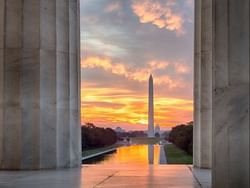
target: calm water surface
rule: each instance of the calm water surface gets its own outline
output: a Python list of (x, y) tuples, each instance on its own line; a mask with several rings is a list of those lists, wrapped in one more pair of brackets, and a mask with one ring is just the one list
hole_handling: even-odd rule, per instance
[(129, 146), (124, 146), (119, 148), (115, 151), (104, 155), (87, 160), (82, 163), (86, 164), (138, 164), (166, 164), (165, 152), (164, 151), (164, 146), (160, 145), (133, 145)]

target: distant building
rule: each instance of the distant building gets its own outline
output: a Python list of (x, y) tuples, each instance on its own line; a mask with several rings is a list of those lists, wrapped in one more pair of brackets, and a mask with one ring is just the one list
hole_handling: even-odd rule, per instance
[(154, 133), (158, 133), (160, 136), (161, 132), (160, 127), (161, 126), (157, 125), (156, 124)]
[(120, 127), (116, 127), (115, 130), (115, 132), (120, 133), (124, 133), (126, 131)]

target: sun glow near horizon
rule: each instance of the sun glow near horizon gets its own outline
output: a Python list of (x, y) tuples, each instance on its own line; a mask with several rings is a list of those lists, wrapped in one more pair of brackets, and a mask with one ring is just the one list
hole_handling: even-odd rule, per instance
[[(129, 129), (134, 128), (131, 126), (139, 126), (137, 125), (145, 126), (145, 130), (147, 127), (148, 119), (148, 103), (147, 88), (145, 88), (145, 95), (139, 95), (128, 90), (113, 88), (92, 88), (87, 86), (82, 89), (81, 93), (82, 103), (82, 123), (87, 122), (92, 122), (98, 125), (115, 127), (121, 125), (125, 126)], [(155, 96), (154, 102), (155, 118), (155, 124), (158, 124), (162, 126), (172, 126), (184, 122), (190, 121), (190, 117), (192, 117), (193, 105), (193, 101), (186, 99), (171, 98), (160, 96), (161, 97)]]

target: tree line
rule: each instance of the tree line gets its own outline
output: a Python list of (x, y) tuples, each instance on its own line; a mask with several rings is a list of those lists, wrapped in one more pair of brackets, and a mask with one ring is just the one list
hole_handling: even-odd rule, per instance
[(97, 127), (92, 123), (86, 123), (86, 124), (82, 126), (81, 130), (82, 140), (82, 149), (90, 149), (108, 146), (116, 143), (117, 141), (117, 136), (114, 130), (110, 128), (103, 128)]
[(192, 155), (193, 153), (193, 125), (191, 121), (190, 123), (186, 124), (179, 125), (175, 127), (173, 127), (168, 137), (168, 141), (172, 142), (173, 143), (178, 147), (182, 149), (188, 153), (188, 154)]

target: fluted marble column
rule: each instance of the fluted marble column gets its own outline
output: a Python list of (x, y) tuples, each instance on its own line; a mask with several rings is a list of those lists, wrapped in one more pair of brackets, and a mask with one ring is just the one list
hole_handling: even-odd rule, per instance
[(215, 0), (213, 5), (214, 19), (214, 49), (213, 72), (213, 78), (214, 82), (213, 87), (213, 164), (212, 169), (213, 187), (218, 188), (224, 187), (233, 188), (237, 187), (244, 188), (249, 188), (250, 184), (249, 163), (250, 158), (249, 153), (250, 142), (249, 121), (249, 49), (249, 0)]
[(194, 142), (193, 162), (195, 167), (202, 168), (211, 168), (212, 162), (212, 5), (211, 0), (195, 0), (195, 49), (194, 60), (195, 58), (194, 67), (194, 138), (193, 144)]
[(0, 0), (0, 169), (40, 169), (72, 167), (80, 166), (81, 159), (80, 138), (80, 83), (79, 30), (80, 26), (79, 19), (79, 0)]
[[(202, 108), (202, 98), (212, 99), (212, 183), (214, 188), (219, 188), (223, 187), (232, 188), (236, 187), (247, 188), (250, 186), (249, 162), (250, 158), (249, 150), (250, 146), (249, 115), (249, 96), (250, 92), (249, 83), (249, 56), (250, 52), (249, 43), (249, 5), (249, 0), (215, 0), (211, 1), (205, 0), (196, 0), (196, 40), (195, 47), (196, 51), (195, 62), (195, 121), (196, 124), (194, 134), (194, 158), (200, 160), (194, 161), (195, 167), (203, 159), (201, 151), (203, 146), (201, 141), (206, 137), (203, 133), (207, 121), (202, 121), (202, 114), (204, 111)], [(212, 74), (212, 96), (208, 93), (202, 92), (202, 87), (207, 86), (201, 81), (204, 75), (202, 65), (208, 62), (212, 62), (212, 68), (210, 63), (208, 67)], [(209, 79), (211, 74), (204, 76)], [(203, 53), (208, 55), (202, 57)]]

